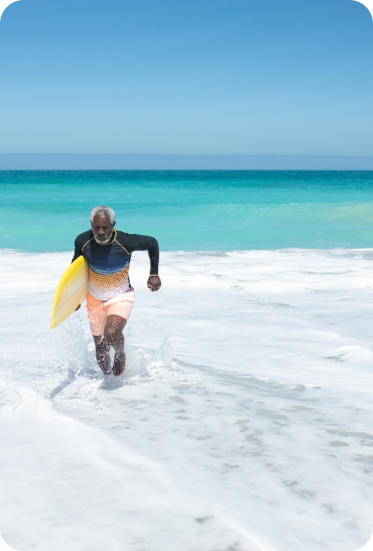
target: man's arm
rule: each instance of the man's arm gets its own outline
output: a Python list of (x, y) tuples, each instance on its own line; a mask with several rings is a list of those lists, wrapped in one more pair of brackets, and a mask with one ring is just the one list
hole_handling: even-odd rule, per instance
[(76, 238), (74, 243), (75, 247), (74, 254), (72, 260), (72, 262), (76, 260), (79, 256), (83, 255), (83, 249), (84, 247), (92, 237), (92, 232), (90, 230), (78, 235)]
[[(74, 245), (75, 246), (74, 253), (71, 263), (75, 261), (82, 253), (82, 246), (81, 241), (78, 236), (75, 240)], [(75, 310), (76, 312), (80, 307), (81, 305), (78, 305)]]
[(159, 254), (159, 248), (157, 240), (154, 237), (135, 234), (126, 234), (122, 232), (118, 232), (117, 239), (125, 248), (130, 253), (131, 253), (137, 250), (147, 250), (148, 252), (150, 263), (150, 274), (147, 283), (148, 288), (153, 291), (157, 291), (161, 286), (161, 281), (158, 274)]
[(74, 262), (82, 253), (82, 246), (81, 241), (78, 236), (78, 238), (75, 239), (74, 246), (75, 244), (74, 254), (71, 262)]
[(82, 253), (82, 248), (79, 243), (78, 245), (76, 238), (75, 241), (75, 246), (74, 255), (71, 262), (74, 262)]

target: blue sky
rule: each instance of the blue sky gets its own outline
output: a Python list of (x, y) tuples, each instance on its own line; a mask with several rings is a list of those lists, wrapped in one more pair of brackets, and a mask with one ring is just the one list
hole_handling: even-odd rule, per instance
[(88, 153), (219, 154), (334, 155), (373, 156), (373, 21), (365, 7), (351, 0), (197, 0), (138, 0), (134, 1), (120, 0), (24, 0), (13, 4), (6, 10), (0, 23), (0, 153)]

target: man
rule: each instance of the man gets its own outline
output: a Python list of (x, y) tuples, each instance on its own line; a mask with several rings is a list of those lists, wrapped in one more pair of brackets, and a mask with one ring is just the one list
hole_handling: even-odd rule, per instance
[[(121, 375), (125, 368), (125, 359), (123, 330), (128, 320), (134, 301), (134, 290), (131, 286), (128, 273), (132, 252), (138, 250), (148, 250), (150, 262), (150, 274), (146, 284), (151, 291), (157, 291), (161, 286), (161, 281), (158, 274), (159, 250), (157, 240), (152, 237), (126, 233), (113, 229), (116, 223), (114, 211), (110, 207), (98, 206), (91, 211), (91, 229), (79, 235), (75, 241), (75, 250), (73, 261), (81, 255), (87, 260), (89, 273), (88, 286), (88, 292), (86, 298), (88, 315), (91, 331), (95, 342), (97, 362), (104, 373), (108, 374), (112, 371), (114, 375)], [(110, 346), (115, 352), (113, 364), (111, 367)]]

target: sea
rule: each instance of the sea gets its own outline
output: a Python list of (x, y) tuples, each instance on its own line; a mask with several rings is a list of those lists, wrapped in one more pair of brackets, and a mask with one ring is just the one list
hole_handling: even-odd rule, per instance
[[(0, 549), (27, 551), (256, 551), (354, 551), (366, 545), (373, 532), (373, 172), (247, 171), (1, 171), (0, 176), (0, 311)], [(146, 287), (150, 264), (146, 251), (133, 253), (130, 274), (137, 301), (125, 330), (127, 365), (124, 377), (103, 376), (97, 366), (84, 306), (53, 331), (49, 328), (54, 292), (62, 273), (70, 263), (75, 236), (89, 228), (90, 210), (100, 203), (113, 207), (119, 230), (154, 236), (159, 240), (161, 289), (153, 294)]]

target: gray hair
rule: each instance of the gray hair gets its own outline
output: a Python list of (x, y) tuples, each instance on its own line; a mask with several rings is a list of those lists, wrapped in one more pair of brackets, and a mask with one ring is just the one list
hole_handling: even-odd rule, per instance
[(109, 217), (110, 223), (111, 225), (115, 224), (115, 213), (113, 209), (107, 206), (95, 206), (91, 212), (90, 217), (90, 222), (93, 223), (93, 220), (96, 215), (104, 215), (108, 217)]

